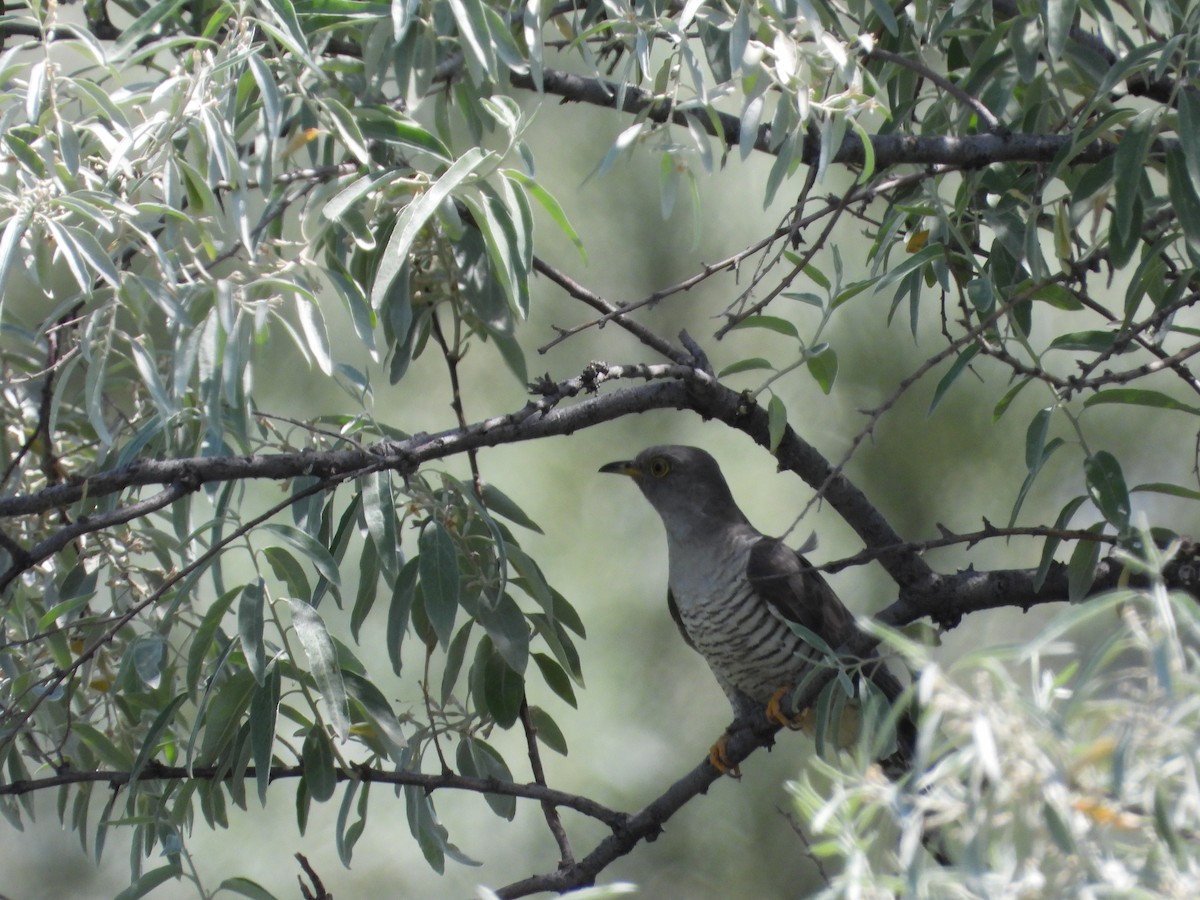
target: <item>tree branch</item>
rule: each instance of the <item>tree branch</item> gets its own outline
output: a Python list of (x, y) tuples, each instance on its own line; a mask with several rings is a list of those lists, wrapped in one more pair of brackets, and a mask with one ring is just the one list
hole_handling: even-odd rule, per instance
[[(504, 782), (495, 778), (466, 776), (449, 773), (436, 775), (400, 770), (385, 770), (362, 766), (351, 771), (336, 769), (338, 782), (353, 780), (419, 787), (426, 791), (452, 790), (509, 796), (573, 810), (601, 822), (614, 830), (624, 828), (627, 815), (584, 797), (533, 783)], [(41, 778), (11, 781), (0, 785), (0, 796), (18, 796), (50, 788), (89, 783), (104, 783), (114, 790), (138, 782), (157, 781), (224, 780), (230, 777), (229, 766), (166, 766), (153, 761), (135, 775), (129, 771), (113, 770), (79, 771), (69, 769)], [(271, 767), (269, 778), (271, 782), (304, 776), (303, 766), (280, 766)], [(248, 781), (257, 778), (257, 768), (249, 765), (240, 776)]]
[[(896, 134), (870, 136), (876, 172), (897, 165), (949, 165), (966, 169), (980, 168), (1002, 162), (1053, 162), (1065, 147), (1073, 146), (1074, 138), (1069, 135), (1018, 133), (993, 133), (956, 136), (912, 136)], [(636, 114), (645, 112), (650, 121), (689, 126), (683, 110), (669, 101), (658, 99), (650, 92), (632, 85), (621, 87), (612, 82), (547, 68), (543, 70), (543, 92), (571, 102), (579, 102)], [(693, 121), (730, 147), (740, 144), (740, 120), (731, 114), (716, 112), (713, 117), (698, 114)], [(829, 161), (850, 166), (862, 166), (867, 158), (859, 135), (850, 132)], [(1118, 145), (1097, 139), (1081, 147), (1071, 156), (1071, 164), (1092, 164), (1115, 154)], [(759, 126), (752, 147), (760, 152), (774, 156), (779, 148), (767, 123)], [(819, 145), (806, 137), (798, 160), (809, 166), (818, 163)], [(530, 75), (516, 72), (510, 74), (511, 83), (520, 89), (537, 90)], [(1178, 141), (1160, 139), (1154, 144), (1160, 154), (1178, 145)]]

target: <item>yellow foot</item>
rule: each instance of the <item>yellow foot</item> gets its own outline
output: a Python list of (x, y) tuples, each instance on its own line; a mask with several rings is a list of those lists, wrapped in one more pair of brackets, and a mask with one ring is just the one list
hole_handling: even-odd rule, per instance
[(768, 721), (788, 728), (792, 730), (809, 729), (813, 714), (811, 708), (804, 709), (795, 718), (790, 718), (782, 711), (782, 701), (792, 692), (792, 687), (785, 686), (778, 689), (772, 696), (767, 704), (765, 714)]
[(709, 762), (718, 772), (736, 779), (741, 777), (740, 769), (735, 765), (730, 764), (726, 755), (726, 744), (729, 736), (727, 733), (722, 735), (709, 751)]

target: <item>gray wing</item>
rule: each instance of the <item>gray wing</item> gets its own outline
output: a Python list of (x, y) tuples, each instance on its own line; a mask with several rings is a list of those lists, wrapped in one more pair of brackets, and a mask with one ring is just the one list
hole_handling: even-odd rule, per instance
[[(811, 568), (804, 558), (777, 539), (764, 538), (753, 546), (748, 560), (747, 577), (756, 592), (785, 619), (799, 624), (819, 636), (835, 651), (859, 633), (853, 616), (820, 574)], [(882, 663), (870, 669), (870, 678), (891, 702), (904, 691), (900, 681)]]

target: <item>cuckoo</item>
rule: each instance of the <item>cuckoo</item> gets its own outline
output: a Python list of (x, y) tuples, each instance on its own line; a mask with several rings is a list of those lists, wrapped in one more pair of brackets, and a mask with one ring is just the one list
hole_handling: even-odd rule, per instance
[[(825, 665), (823, 653), (791, 626), (800, 625), (835, 650), (860, 633), (851, 614), (825, 581), (800, 554), (754, 528), (737, 505), (714, 457), (701, 449), (684, 446), (655, 446), (642, 451), (635, 459), (609, 463), (598, 471), (630, 476), (662, 519), (668, 542), (668, 608), (686, 643), (704, 657), (741, 721), (763, 713), (775, 724), (796, 725), (784, 712), (786, 700), (814, 666)], [(882, 763), (892, 777), (908, 767), (914, 735), (911, 720), (902, 715), (897, 730), (897, 752)], [(903, 687), (878, 660), (860, 668), (890, 703), (897, 702)], [(725, 756), (725, 735), (712, 748), (709, 759), (718, 770), (736, 775)]]

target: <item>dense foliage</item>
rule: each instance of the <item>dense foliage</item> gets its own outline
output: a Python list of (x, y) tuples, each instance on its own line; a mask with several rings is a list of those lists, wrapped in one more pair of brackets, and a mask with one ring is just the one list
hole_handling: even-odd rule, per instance
[[(479, 468), (487, 447), (571, 433), (648, 409), (685, 408), (744, 432), (802, 477), (860, 536), (865, 551), (827, 568), (879, 563), (896, 585), (883, 625), (953, 627), (987, 609), (1075, 601), (1043, 640), (939, 667), (931, 628), (878, 633), (913, 666), (923, 709), (921, 793), (880, 780), (866, 751), (816, 763), (792, 787), (816, 856), (836, 858), (827, 889), (856, 895), (956, 886), (964, 895), (1065, 894), (1106, 883), (1170, 895), (1196, 891), (1196, 667), (1193, 545), (1177, 540), (1200, 495), (1188, 446), (1144, 484), (1127, 483), (1114, 408), (1156, 423), (1200, 415), (1200, 383), (1189, 364), (1200, 348), (1200, 7), (1183, 2), (784, 0), (637, 2), (91, 0), (7, 5), (0, 23), (0, 417), (0, 811), (20, 828), (39, 789), (56, 793), (59, 817), (98, 855), (113, 828), (133, 833), (131, 897), (191, 874), (185, 842), (193, 826), (221, 827), (281, 779), (296, 779), (301, 830), (314, 803), (340, 803), (333, 843), (347, 866), (376, 804), (404, 802), (413, 838), (433, 868), (464, 857), (435, 813), (435, 789), (477, 792), (506, 820), (519, 802), (539, 801), (562, 865), (498, 890), (501, 897), (588, 885), (718, 776), (703, 763), (633, 816), (546, 781), (540, 755), (569, 749), (552, 710), (583, 702), (579, 647), (588, 623), (523, 545), (539, 526)], [(612, 138), (562, 183), (612, 182), (630, 158), (657, 156), (660, 215), (711, 237), (723, 215), (702, 210), (705, 179), (768, 157), (763, 179), (746, 178), (745, 205), (783, 211), (721, 259), (673, 261), (688, 274), (617, 302), (569, 271), (601, 272), (622, 262), (587, 256), (569, 189), (551, 190), (541, 168), (561, 100), (586, 105)], [(855, 453), (913, 390), (933, 416), (967, 378), (979, 380), (998, 426), (1023, 434), (1024, 462), (1007, 523), (925, 539), (900, 534), (844, 473)], [(878, 385), (875, 404), (831, 464), (796, 432), (791, 390), (802, 380), (838, 400), (841, 324), (885, 319), (924, 355), (916, 369)], [(281, 358), (342, 389), (341, 406), (298, 419), (259, 406), (255, 387), (280, 375)], [(1022, 535), (1042, 540), (1041, 565), (938, 572), (924, 554)], [(642, 354), (636, 361), (530, 375), (530, 353), (587, 339), (593, 355)], [(402, 409), (375, 400), (426, 355), (443, 360), (443, 393), (408, 392)], [(490, 398), (488, 381), (516, 377), (531, 399), (469, 422), (462, 397)], [(577, 858), (558, 811), (574, 808), (612, 834)], [(1022, 514), (1053, 457), (1064, 497), (1044, 522)], [(431, 435), (405, 425), (427, 404), (451, 402), (457, 426)], [(653, 316), (705, 286), (679, 338)], [(526, 759), (505, 758), (491, 735), (515, 727), (528, 735)], [(1100, 621), (1112, 632), (1084, 653), (1057, 639)], [(956, 865), (936, 867), (918, 838), (936, 827)], [(844, 682), (831, 677), (805, 697), (828, 717)], [(553, 333), (528, 327), (535, 276), (542, 291)], [(396, 707), (394, 680), (419, 683), (420, 705)], [(231, 876), (225, 889), (262, 897), (266, 888)], [(490, 359), (486, 377), (462, 368), (467, 353)], [(438, 463), (468, 457), (469, 479)]]

